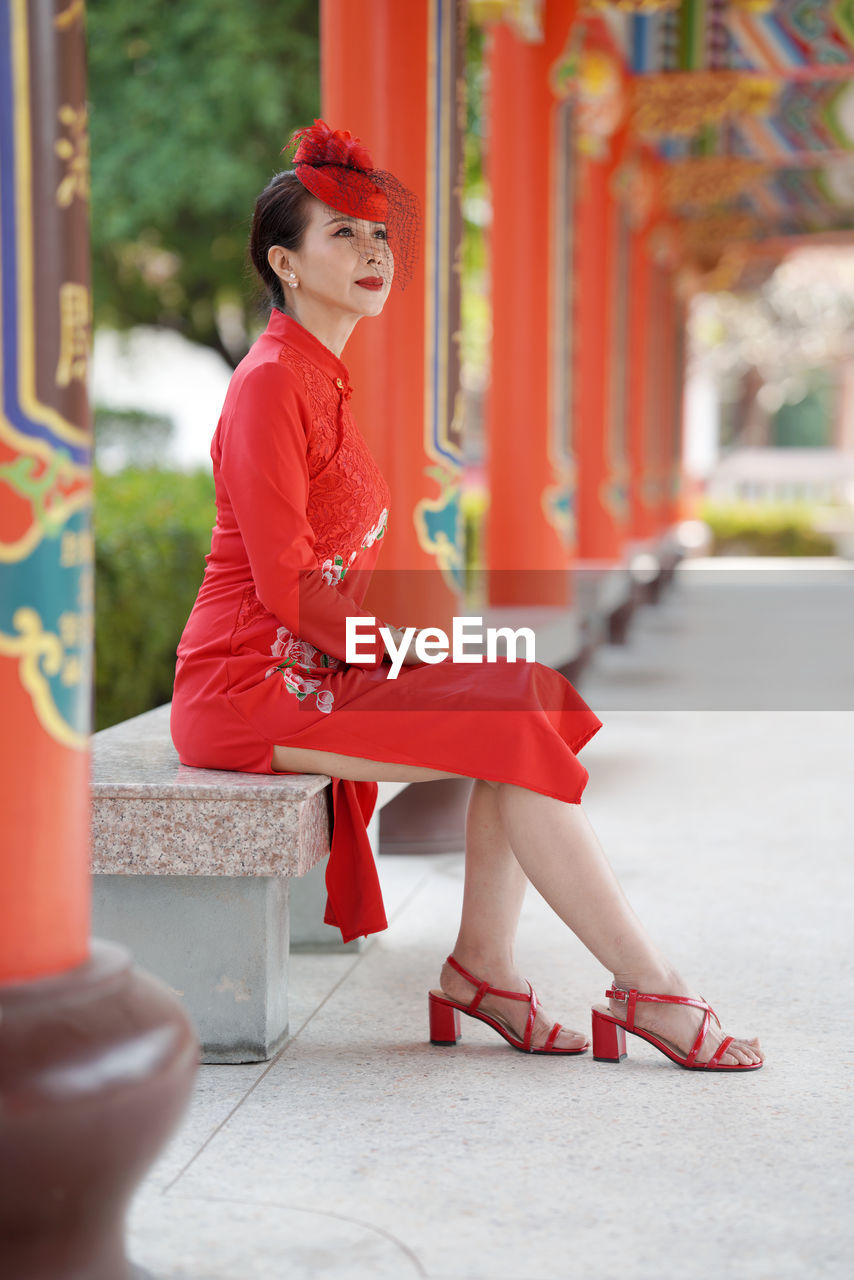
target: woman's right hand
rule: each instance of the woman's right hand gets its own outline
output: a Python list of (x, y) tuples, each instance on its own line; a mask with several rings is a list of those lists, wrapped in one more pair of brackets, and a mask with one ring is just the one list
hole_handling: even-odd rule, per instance
[[(403, 665), (423, 665), (422, 661), (417, 655), (415, 651), (415, 642), (418, 632), (417, 628), (415, 634), (411, 636), (403, 661)], [(405, 639), (403, 630), (387, 624), (387, 628), (391, 633), (395, 648), (399, 650)], [(394, 657), (386, 644), (386, 653), (389, 658)]]

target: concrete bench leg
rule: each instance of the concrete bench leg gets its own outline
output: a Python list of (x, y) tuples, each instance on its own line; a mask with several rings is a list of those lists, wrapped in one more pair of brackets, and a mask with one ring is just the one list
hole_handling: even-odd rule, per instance
[(140, 965), (162, 979), (181, 997), (197, 1029), (202, 1048), (203, 1063), (237, 1063), (269, 1060), (287, 1040), (288, 1031), (289, 879), (280, 877), (152, 876), (98, 874), (93, 877), (93, 933), (126, 945)]

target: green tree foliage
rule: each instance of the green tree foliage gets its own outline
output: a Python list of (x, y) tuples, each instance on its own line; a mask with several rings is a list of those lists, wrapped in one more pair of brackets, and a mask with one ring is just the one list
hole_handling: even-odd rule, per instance
[(293, 129), (309, 123), (319, 112), (318, 0), (182, 0), (175, 5), (162, 0), (89, 0), (87, 7), (92, 178), (93, 275), (96, 323), (117, 328), (148, 324), (172, 327), (192, 340), (212, 346), (233, 363), (243, 355), (256, 327), (256, 289), (246, 268), (245, 250), (254, 197), (285, 162), (279, 151)]
[(96, 474), (95, 534), (96, 538), (96, 581), (95, 728), (101, 729), (171, 700), (177, 644), (201, 583), (215, 516), (213, 479), (208, 472), (187, 473), (130, 468), (111, 476)]

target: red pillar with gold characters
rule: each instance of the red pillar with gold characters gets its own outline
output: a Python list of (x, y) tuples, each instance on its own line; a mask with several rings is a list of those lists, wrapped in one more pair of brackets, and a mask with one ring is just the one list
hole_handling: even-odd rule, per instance
[(459, 374), (461, 207), (464, 119), (464, 63), (466, 11), (465, 0), (321, 0), (322, 109), (327, 123), (362, 138), (377, 165), (390, 170), (418, 195), (424, 217), (422, 253), (415, 277), (402, 294), (393, 287), (382, 317), (361, 321), (343, 353), (354, 385), (353, 407), (360, 426), (388, 482), (392, 497), (387, 544), (366, 601), (376, 614), (396, 625), (437, 626), (449, 630), (462, 585), (463, 570), (459, 496), (462, 455), (462, 401)]
[(570, 109), (560, 90), (559, 67), (569, 39), (576, 5), (572, 0), (554, 0), (496, 25), (490, 33), (488, 174), (492, 199), (490, 247), (493, 334), (488, 416), (490, 506), (486, 523), (491, 604), (568, 604), (570, 588), (568, 560), (575, 535), (573, 510), (574, 464), (571, 445), (568, 314), (571, 310), (571, 207), (575, 186), (572, 154), (564, 146), (572, 136)]
[[(88, 734), (92, 605), (92, 542), (90, 522), (89, 438), (85, 383), (89, 337), (85, 131), (86, 113), (81, 70), (51, 102), (33, 90), (26, 42), (39, 23), (13, 4), (7, 7), (3, 44), (9, 87), (29, 94), (29, 113), (23, 103), (4, 105), (3, 227), (17, 242), (15, 260), (6, 262), (10, 239), (4, 240), (2, 349), (4, 370), (15, 378), (11, 395), (6, 384), (0, 431), (0, 700), (4, 710), (4, 731), (0, 740), (0, 797), (3, 819), (3, 857), (0, 863), (0, 982), (36, 978), (82, 964), (89, 953), (88, 832)], [(57, 135), (57, 145), (66, 156), (64, 165), (34, 166), (24, 127)], [(61, 264), (42, 250), (57, 222), (66, 228)]]
[(88, 237), (88, 152), (83, 4), (62, 0), (0, 0), (0, 356), (3, 396), (0, 412), (0, 704), (3, 708), (0, 770), (0, 1271), (25, 1280), (122, 1280), (130, 1274), (123, 1246), (123, 1217), (129, 1197), (182, 1113), (195, 1072), (196, 1044), (185, 1015), (169, 991), (133, 969), (121, 948), (89, 942), (89, 737), (93, 562), (91, 525), (90, 428), (86, 386), (90, 320)]

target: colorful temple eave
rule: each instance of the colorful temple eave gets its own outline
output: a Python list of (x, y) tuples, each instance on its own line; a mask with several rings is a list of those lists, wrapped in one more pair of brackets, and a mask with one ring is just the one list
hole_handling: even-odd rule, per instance
[[(781, 253), (800, 243), (845, 239), (854, 233), (854, 3), (814, 4), (793, 0), (772, 4), (683, 0), (679, 3), (633, 0), (594, 0), (580, 5), (559, 69), (562, 92), (576, 95), (581, 113), (594, 119), (594, 141), (581, 137), (580, 150), (601, 156), (624, 125), (622, 170), (641, 167), (656, 189), (657, 218), (674, 222), (682, 263), (707, 272), (730, 244), (746, 245), (751, 251), (769, 239)], [(630, 203), (638, 183), (621, 175), (615, 186)], [(606, 139), (599, 123), (611, 115)]]

